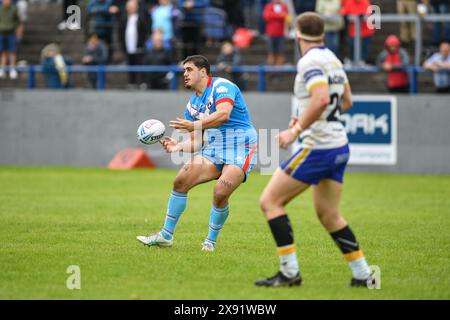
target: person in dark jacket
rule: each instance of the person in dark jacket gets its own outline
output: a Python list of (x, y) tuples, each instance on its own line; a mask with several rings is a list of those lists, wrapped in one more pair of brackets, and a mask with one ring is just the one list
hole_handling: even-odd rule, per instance
[[(128, 0), (126, 7), (127, 14), (122, 18), (119, 28), (119, 40), (123, 51), (127, 58), (127, 64), (130, 66), (143, 64), (145, 42), (150, 33), (150, 22), (148, 14), (139, 14), (139, 5), (138, 0)], [(129, 72), (129, 83), (132, 85), (143, 83), (143, 73)]]
[[(167, 45), (164, 40), (164, 33), (160, 29), (156, 29), (152, 34), (152, 38), (145, 55), (145, 64), (150, 65), (162, 66), (163, 65), (171, 65), (174, 63), (171, 49)], [(171, 73), (163, 72), (148, 72), (147, 79), (149, 87), (153, 89), (168, 89), (168, 75)]]
[(112, 51), (112, 47), (113, 21), (113, 16), (110, 12), (110, 8), (112, 4), (112, 0), (90, 0), (86, 8), (88, 16), (88, 33), (96, 33), (100, 39), (104, 41), (108, 47), (108, 53), (109, 59), (112, 59), (113, 52)]
[[(85, 65), (89, 65), (93, 66), (98, 65), (103, 65), (107, 64), (108, 58), (108, 49), (102, 40), (99, 39), (97, 34), (93, 33), (89, 37), (85, 48), (83, 57), (81, 62)], [(87, 74), (88, 80), (92, 88), (97, 88), (97, 72), (88, 72)]]
[(180, 22), (180, 28), (181, 40), (183, 44), (183, 56), (185, 57), (197, 54), (202, 39), (201, 34), (201, 28), (203, 20), (204, 9), (208, 6), (208, 0), (178, 0), (176, 4), (177, 8), (182, 12), (182, 18)]
[(377, 65), (385, 71), (387, 72), (387, 86), (390, 92), (395, 93), (405, 93), (409, 92), (409, 82), (408, 73), (402, 69), (409, 65), (409, 57), (407, 52), (401, 46), (399, 38), (393, 34), (387, 37), (385, 44), (385, 50), (380, 53), (377, 60)]

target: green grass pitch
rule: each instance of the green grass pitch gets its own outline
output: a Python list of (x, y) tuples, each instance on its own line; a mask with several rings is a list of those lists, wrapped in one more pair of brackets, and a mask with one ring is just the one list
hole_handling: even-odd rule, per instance
[[(248, 182), (241, 186), (232, 197), (230, 217), (220, 235), (217, 250), (213, 253), (201, 252), (201, 243), (207, 233), (213, 183), (204, 184), (191, 191), (186, 211), (177, 227), (174, 246), (167, 249), (146, 247), (134, 240), (136, 236), (159, 230), (163, 223), (167, 200), (175, 170), (142, 170), (115, 172), (104, 169), (37, 168), (1, 166), (0, 174), (0, 299), (450, 299), (450, 177), (348, 173), (346, 179), (342, 204), (343, 214), (354, 230), (370, 264), (381, 267), (381, 290), (353, 289), (347, 287), (351, 275), (344, 259), (314, 215), (310, 190), (287, 207), (294, 228), (300, 266), (304, 281), (300, 288), (257, 288), (252, 284), (256, 278), (272, 275), (279, 268), (274, 242), (258, 205), (258, 198), (269, 177), (252, 174)], [(67, 290), (67, 267), (78, 264), (81, 272), (81, 290)]]

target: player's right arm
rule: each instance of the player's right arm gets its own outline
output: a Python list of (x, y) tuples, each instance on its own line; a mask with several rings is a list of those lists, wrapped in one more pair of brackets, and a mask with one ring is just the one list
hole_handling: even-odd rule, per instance
[(194, 153), (201, 149), (203, 142), (203, 134), (202, 130), (195, 130), (190, 133), (190, 137), (184, 141), (178, 142), (174, 139), (168, 136), (164, 137), (164, 139), (160, 142), (164, 148), (168, 153), (180, 152)]

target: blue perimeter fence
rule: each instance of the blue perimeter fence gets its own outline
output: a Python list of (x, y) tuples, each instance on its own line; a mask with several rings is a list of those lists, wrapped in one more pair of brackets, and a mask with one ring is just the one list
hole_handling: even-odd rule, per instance
[[(97, 72), (98, 90), (104, 90), (106, 83), (106, 74), (118, 72), (172, 72), (174, 76), (170, 79), (169, 86), (171, 90), (178, 90), (178, 75), (183, 73), (183, 69), (179, 65), (165, 66), (151, 66), (145, 65), (137, 66), (115, 65), (102, 65), (94, 66), (75, 65), (71, 66), (67, 66), (66, 72), (70, 73), (81, 72)], [(297, 73), (296, 66), (292, 65), (283, 66), (249, 65), (234, 67), (232, 70), (233, 72), (258, 73), (258, 92), (266, 92), (266, 73)], [(432, 72), (422, 67), (414, 66), (403, 68), (409, 75), (410, 81), (410, 94), (416, 94), (418, 90), (418, 74), (425, 72)], [(35, 89), (35, 74), (44, 72), (41, 65), (30, 65), (28, 66), (17, 66), (17, 71), (23, 73), (28, 73), (28, 89)], [(376, 73), (384, 71), (377, 67), (373, 66), (366, 66), (362, 67), (345, 67), (347, 73)], [(218, 66), (211, 66), (211, 72), (219, 72)]]

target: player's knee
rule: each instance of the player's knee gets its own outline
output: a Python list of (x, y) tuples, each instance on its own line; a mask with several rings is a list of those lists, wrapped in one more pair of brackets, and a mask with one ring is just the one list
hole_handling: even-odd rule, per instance
[(259, 201), (260, 207), (263, 212), (266, 213), (270, 212), (270, 211), (279, 206), (276, 201), (269, 196), (263, 193), (260, 198)]
[(322, 209), (317, 211), (317, 214), (320, 221), (322, 225), (326, 227), (335, 225), (340, 219), (341, 218), (340, 214), (338, 210), (330, 209)]
[(227, 201), (230, 195), (229, 191), (225, 188), (221, 186), (216, 186), (214, 189), (214, 194), (213, 196), (215, 205), (216, 204), (222, 204)]
[(190, 187), (187, 177), (183, 175), (179, 175), (181, 176), (177, 176), (173, 182), (173, 190), (176, 190), (174, 191), (182, 193), (186, 193), (189, 191)]

